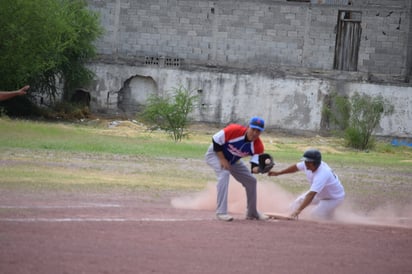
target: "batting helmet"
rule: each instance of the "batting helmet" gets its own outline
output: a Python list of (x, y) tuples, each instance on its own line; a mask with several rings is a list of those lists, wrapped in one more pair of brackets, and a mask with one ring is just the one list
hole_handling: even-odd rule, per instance
[(314, 162), (315, 166), (317, 167), (320, 165), (322, 158), (320, 151), (319, 151), (315, 149), (310, 149), (304, 152), (302, 160), (306, 162)]

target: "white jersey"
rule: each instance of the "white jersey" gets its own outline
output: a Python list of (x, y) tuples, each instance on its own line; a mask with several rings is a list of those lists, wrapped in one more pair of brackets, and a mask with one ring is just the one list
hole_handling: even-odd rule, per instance
[(316, 192), (316, 198), (322, 200), (331, 200), (340, 199), (344, 198), (345, 194), (343, 186), (340, 181), (337, 175), (333, 171), (326, 163), (322, 161), (320, 165), (314, 173), (306, 168), (304, 161), (295, 164), (300, 171), (305, 171), (308, 180), (311, 186), (310, 191)]

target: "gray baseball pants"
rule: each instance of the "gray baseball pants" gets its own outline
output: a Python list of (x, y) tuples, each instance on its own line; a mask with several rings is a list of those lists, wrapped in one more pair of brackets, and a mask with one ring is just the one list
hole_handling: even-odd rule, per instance
[(222, 168), (218, 157), (216, 153), (213, 149), (213, 144), (208, 149), (205, 155), (206, 163), (212, 167), (217, 177), (217, 205), (216, 214), (227, 214), (228, 206), (228, 195), (229, 179), (231, 174), (236, 180), (242, 184), (245, 189), (246, 193), (247, 203), (247, 216), (251, 216), (254, 217), (258, 216), (257, 208), (257, 193), (256, 189), (257, 185), (257, 180), (248, 167), (240, 160), (231, 166), (230, 171)]

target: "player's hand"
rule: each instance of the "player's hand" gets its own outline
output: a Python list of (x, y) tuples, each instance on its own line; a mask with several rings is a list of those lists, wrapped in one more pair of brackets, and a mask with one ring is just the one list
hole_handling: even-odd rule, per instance
[(275, 164), (271, 155), (267, 153), (263, 153), (259, 155), (259, 166), (258, 164), (259, 169), (258, 172), (261, 173), (267, 173), (272, 169)]
[(28, 92), (27, 91), (30, 87), (31, 86), (27, 85), (23, 87), (16, 92), (20, 95), (24, 95)]
[(276, 171), (269, 171), (268, 174), (268, 176), (276, 176), (280, 175), (280, 173)]
[(220, 159), (220, 163), (222, 168), (228, 170), (230, 169), (230, 163), (225, 159)]
[(297, 220), (300, 213), (300, 211), (296, 210), (298, 211), (293, 212), (290, 216), (291, 218)]

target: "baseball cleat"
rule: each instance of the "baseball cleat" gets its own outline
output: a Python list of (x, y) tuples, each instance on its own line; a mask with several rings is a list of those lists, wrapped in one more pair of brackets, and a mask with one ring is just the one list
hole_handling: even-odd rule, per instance
[(233, 217), (231, 215), (225, 214), (216, 214), (217, 219), (222, 221), (226, 221), (228, 222), (233, 220)]
[(247, 220), (267, 220), (270, 218), (264, 214), (260, 213), (258, 213), (257, 217), (256, 215), (250, 216), (249, 215), (247, 216), (246, 217)]

